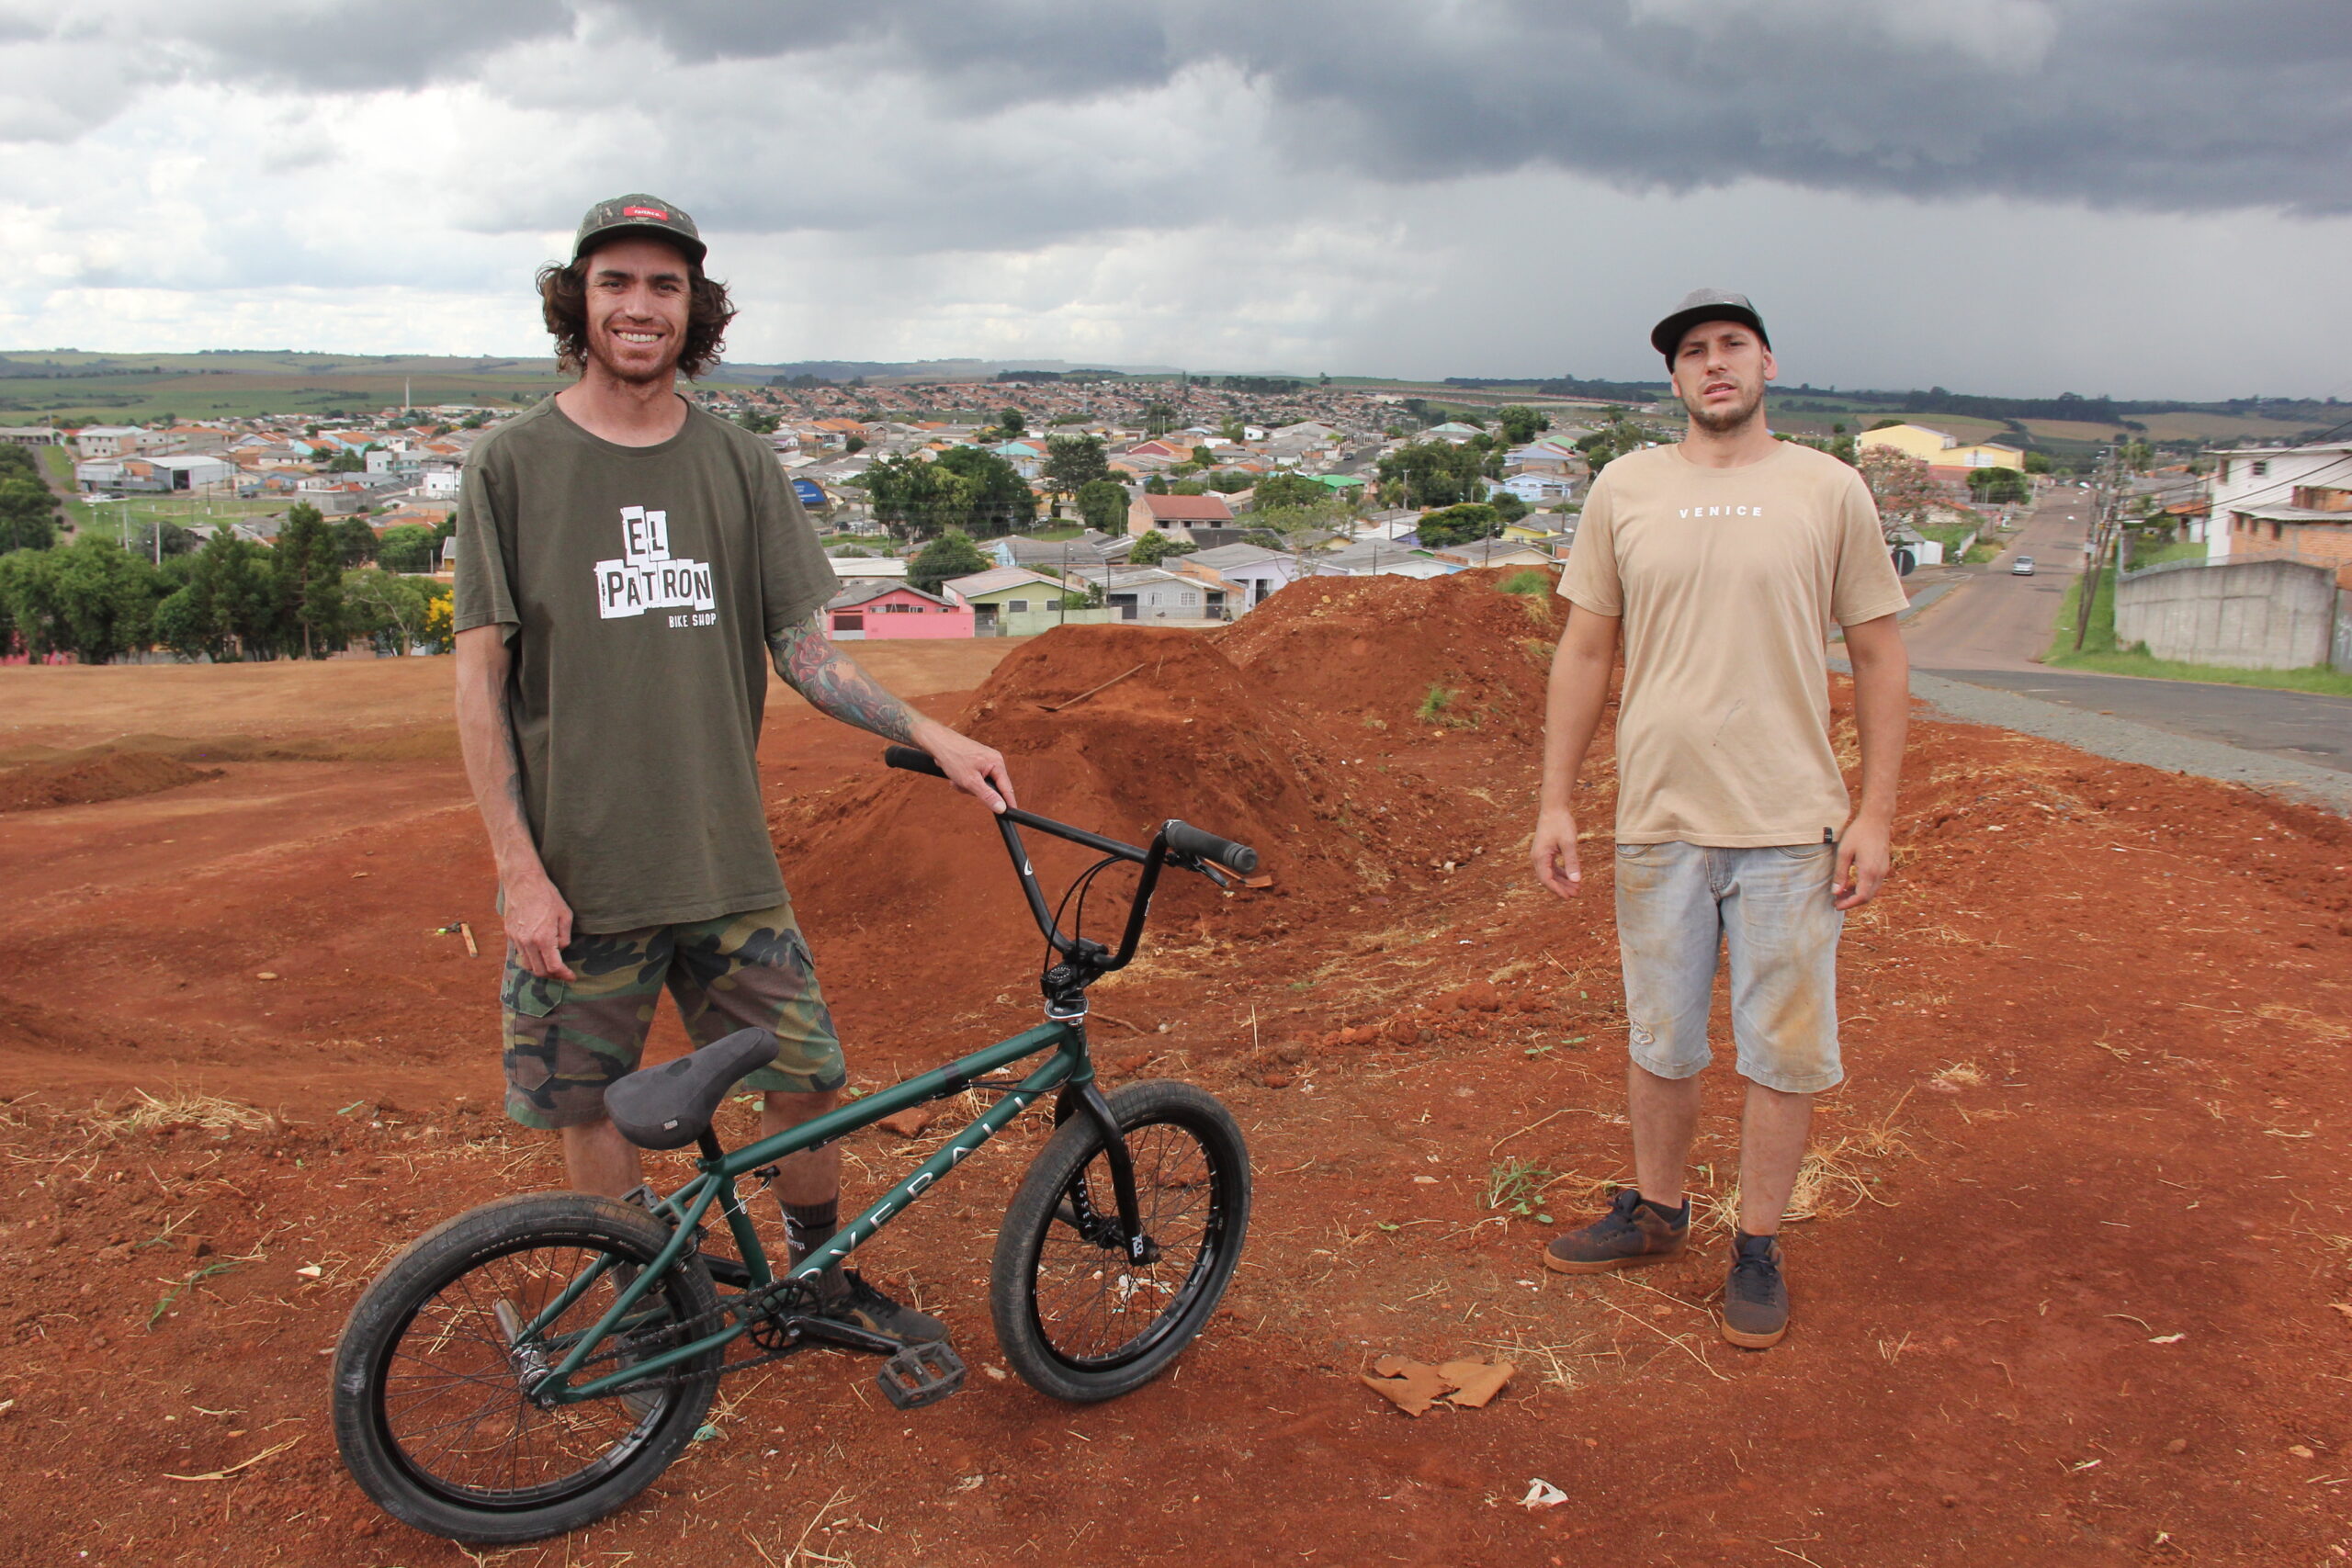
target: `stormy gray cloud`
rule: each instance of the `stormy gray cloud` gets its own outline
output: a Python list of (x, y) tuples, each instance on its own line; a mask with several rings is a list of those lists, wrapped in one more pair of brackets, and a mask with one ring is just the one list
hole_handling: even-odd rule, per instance
[[(405, 320), (433, 345), (526, 349), (534, 322), (505, 293), (599, 195), (650, 187), (696, 212), (729, 270), (769, 297), (740, 335), (763, 355), (1011, 354), (1433, 371), (1638, 371), (1638, 337), (1615, 324), (1698, 281), (1754, 282), (1820, 347), (1808, 375), (2016, 385), (2345, 391), (2310, 346), (2348, 322), (2332, 278), (2352, 225), (2352, 27), (2339, 0), (2227, 7), (2182, 0), (1204, 0), (1188, 4), (932, 0), (856, 7), (806, 0), (117, 0), (64, 6), (0, 0), (2, 254), (24, 279), (0, 330), (205, 333), (205, 323), (278, 320), (332, 336), (342, 308), (376, 335)], [(2156, 321), (2170, 346), (2134, 340)]]

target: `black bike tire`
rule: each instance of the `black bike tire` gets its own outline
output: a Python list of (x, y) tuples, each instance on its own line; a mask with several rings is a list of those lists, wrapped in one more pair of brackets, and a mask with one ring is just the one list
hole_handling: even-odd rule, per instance
[(1005, 1215), (991, 1263), (990, 1307), (1000, 1345), (1013, 1371), (1040, 1393), (1071, 1403), (1092, 1403), (1124, 1395), (1155, 1378), (1187, 1348), (1218, 1308), (1245, 1246), (1250, 1202), (1250, 1175), (1246, 1142), (1233, 1116), (1212, 1096), (1191, 1084), (1155, 1079), (1125, 1087), (1107, 1097), (1114, 1118), (1125, 1133), (1164, 1122), (1185, 1129), (1199, 1140), (1209, 1162), (1215, 1239), (1205, 1270), (1194, 1269), (1177, 1316), (1145, 1353), (1121, 1365), (1095, 1370), (1077, 1365), (1053, 1349), (1038, 1320), (1036, 1289), (1037, 1260), (1068, 1189), (1103, 1147), (1092, 1121), (1075, 1115), (1061, 1126), (1032, 1163)]
[[(714, 1350), (680, 1369), (695, 1380), (679, 1385), (656, 1427), (624, 1462), (577, 1493), (535, 1506), (509, 1508), (473, 1504), (451, 1497), (418, 1477), (403, 1460), (380, 1417), (385, 1374), (401, 1335), (425, 1303), (469, 1270), (526, 1247), (599, 1246), (650, 1262), (668, 1239), (669, 1230), (641, 1209), (609, 1199), (571, 1192), (547, 1192), (501, 1199), (458, 1215), (418, 1238), (390, 1263), (362, 1294), (346, 1321), (334, 1362), (333, 1415), (337, 1443), (346, 1467), (363, 1490), (390, 1516), (420, 1530), (470, 1544), (513, 1544), (576, 1530), (625, 1505), (662, 1474), (698, 1431), (713, 1396), (724, 1351)], [(717, 1294), (698, 1255), (681, 1258), (673, 1287), (686, 1315), (700, 1316), (717, 1309)]]

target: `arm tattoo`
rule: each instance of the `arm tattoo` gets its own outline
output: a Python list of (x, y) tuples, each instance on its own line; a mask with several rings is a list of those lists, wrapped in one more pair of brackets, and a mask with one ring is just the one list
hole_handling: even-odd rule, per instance
[(835, 718), (895, 741), (909, 742), (920, 716), (883, 688), (830, 638), (823, 626), (821, 611), (806, 621), (773, 636), (769, 640), (775, 665), (780, 676), (817, 709)]

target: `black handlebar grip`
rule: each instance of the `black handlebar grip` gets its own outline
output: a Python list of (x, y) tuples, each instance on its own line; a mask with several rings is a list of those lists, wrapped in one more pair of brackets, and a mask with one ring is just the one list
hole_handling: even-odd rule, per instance
[(896, 769), (922, 773), (944, 779), (948, 775), (929, 754), (915, 748), (894, 745), (888, 748), (883, 755), (887, 766)]
[(1259, 856), (1253, 849), (1219, 837), (1178, 820), (1170, 820), (1163, 827), (1164, 839), (1170, 850), (1180, 854), (1211, 861), (1244, 876), (1254, 874), (1259, 864)]

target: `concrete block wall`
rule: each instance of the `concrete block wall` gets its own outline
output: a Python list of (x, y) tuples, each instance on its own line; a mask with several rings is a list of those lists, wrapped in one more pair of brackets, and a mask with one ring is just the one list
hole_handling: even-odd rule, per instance
[(2115, 604), (2117, 640), (2124, 648), (2142, 642), (2157, 658), (2245, 669), (2300, 669), (2329, 662), (2340, 625), (2335, 573), (2324, 566), (2274, 559), (2172, 562), (2123, 575), (2118, 586)]
[(2352, 589), (2339, 588), (2336, 593), (2335, 614), (2331, 663), (2334, 669), (2340, 673), (2352, 674)]

